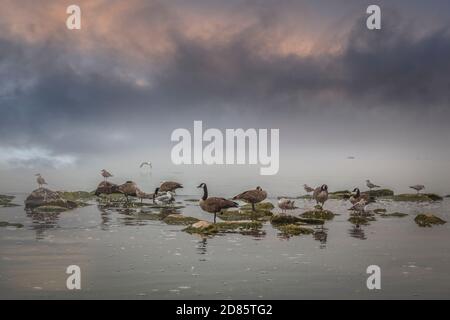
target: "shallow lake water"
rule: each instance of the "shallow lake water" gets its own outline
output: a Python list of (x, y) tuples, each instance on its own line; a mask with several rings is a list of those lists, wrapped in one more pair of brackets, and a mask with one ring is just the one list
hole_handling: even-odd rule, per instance
[[(0, 298), (67, 299), (298, 299), (310, 298), (331, 299), (405, 299), (450, 298), (450, 223), (430, 228), (419, 228), (414, 221), (415, 214), (432, 213), (450, 221), (450, 199), (441, 202), (425, 203), (394, 202), (386, 200), (371, 204), (369, 208), (385, 208), (390, 212), (403, 212), (410, 215), (402, 218), (384, 218), (379, 216), (367, 226), (356, 226), (347, 221), (349, 217), (349, 203), (343, 200), (329, 200), (324, 207), (340, 215), (325, 224), (321, 237), (310, 235), (284, 237), (267, 222), (261, 235), (226, 234), (204, 238), (181, 231), (186, 227), (169, 225), (160, 221), (147, 219), (145, 213), (131, 213), (100, 209), (96, 204), (59, 214), (28, 215), (22, 207), (0, 208), (0, 221), (23, 224), (24, 228), (0, 227)], [(177, 196), (177, 200), (185, 207), (178, 210), (182, 214), (212, 221), (212, 215), (201, 211), (195, 202), (183, 201), (194, 196)], [(78, 265), (81, 269), (81, 290), (67, 290), (65, 269), (70, 265)], [(370, 265), (378, 265), (381, 269), (381, 290), (368, 290), (366, 284), (367, 277), (366, 268)], [(297, 215), (314, 206), (311, 200), (296, 200), (297, 209), (289, 213)], [(25, 194), (15, 194), (14, 203), (23, 204)]]

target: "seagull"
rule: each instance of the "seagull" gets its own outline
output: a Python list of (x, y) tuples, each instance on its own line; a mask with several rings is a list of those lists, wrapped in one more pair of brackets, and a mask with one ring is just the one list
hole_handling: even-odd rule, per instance
[(172, 192), (168, 191), (164, 194), (158, 196), (158, 191), (159, 193), (160, 188), (156, 188), (154, 193), (153, 196), (153, 203), (160, 205), (163, 205), (172, 204), (175, 200), (174, 196)]
[(113, 177), (113, 175), (104, 169), (102, 169), (101, 171), (101, 175), (104, 177), (105, 183), (109, 177)]
[(374, 188), (378, 188), (381, 186), (376, 185), (371, 182), (369, 181), (371, 180), (366, 180), (366, 184), (369, 189), (372, 190)]
[(147, 161), (148, 162), (143, 162), (140, 164), (140, 168), (142, 168), (147, 165), (148, 166), (151, 168), (152, 168), (152, 166), (151, 162)]
[(306, 184), (304, 184), (304, 189), (307, 193), (308, 194), (314, 191), (314, 188), (311, 187)]
[(409, 186), (409, 188), (411, 188), (417, 191), (417, 193), (418, 195), (420, 191), (426, 188), (425, 187), (424, 185), (412, 185), (414, 186)]
[(38, 174), (34, 175), (38, 177), (37, 178), (36, 180), (38, 184), (39, 188), (42, 188), (43, 185), (47, 185), (46, 181), (45, 180), (41, 175), (39, 172)]

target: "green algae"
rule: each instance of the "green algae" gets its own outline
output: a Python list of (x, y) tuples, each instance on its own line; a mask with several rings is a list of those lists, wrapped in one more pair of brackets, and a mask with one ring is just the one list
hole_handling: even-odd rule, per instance
[(191, 225), (199, 221), (199, 219), (193, 217), (180, 215), (181, 214), (170, 214), (161, 220), (167, 224), (172, 225)]
[(431, 227), (434, 225), (441, 225), (446, 223), (446, 221), (432, 214), (420, 214), (416, 216), (414, 220), (418, 226), (419, 225), (421, 227)]
[(440, 196), (435, 194), (429, 193), (428, 194), (422, 193), (416, 194), (418, 193), (414, 194), (403, 194), (395, 195), (393, 198), (394, 201), (401, 201), (422, 202), (426, 202), (439, 201), (444, 199)]

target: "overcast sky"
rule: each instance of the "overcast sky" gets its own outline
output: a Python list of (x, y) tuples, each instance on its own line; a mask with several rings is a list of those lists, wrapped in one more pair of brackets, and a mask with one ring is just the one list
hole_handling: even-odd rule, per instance
[[(297, 194), (304, 182), (313, 185), (328, 183), (332, 190), (362, 186), (367, 178), (398, 191), (406, 191), (409, 184), (424, 183), (428, 190), (446, 194), (450, 193), (450, 27), (450, 1), (420, 1), (408, 0), (372, 1), (218, 0), (116, 1), (112, 0), (62, 1), (0, 0), (0, 192), (30, 191), (36, 187), (33, 174), (42, 172), (52, 189), (93, 189), (100, 180), (99, 169), (109, 169), (115, 176), (112, 181), (119, 183), (132, 178), (148, 192), (162, 180), (174, 179), (186, 185), (185, 193), (197, 192), (193, 187), (200, 182), (208, 183), (213, 193), (228, 195), (259, 183), (274, 194)], [(172, 165), (170, 160), (171, 134), (175, 128), (192, 128), (194, 120), (203, 120), (206, 127), (225, 128), (280, 128), (280, 170), (278, 176), (260, 177), (259, 166), (196, 167)], [(382, 31), (366, 30), (366, 9), (369, 4), (379, 4), (382, 9)], [(78, 3), (82, 11), (82, 31), (66, 30), (66, 6)], [(141, 161), (153, 161), (152, 174), (138, 168)]]

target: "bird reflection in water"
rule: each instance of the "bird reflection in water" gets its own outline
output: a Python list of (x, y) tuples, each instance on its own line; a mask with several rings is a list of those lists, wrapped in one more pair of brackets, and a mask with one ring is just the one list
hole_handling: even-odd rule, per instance
[(55, 229), (59, 228), (59, 223), (58, 225), (59, 217), (60, 213), (34, 213), (28, 212), (27, 215), (30, 218), (32, 222), (30, 226), (32, 230), (36, 231), (36, 240), (42, 240), (46, 238), (46, 231), (51, 229)]
[(196, 250), (198, 254), (203, 255), (207, 254), (207, 240), (209, 240), (205, 237), (198, 241), (197, 243)]
[(314, 239), (320, 242), (320, 248), (325, 250), (327, 241), (328, 233), (327, 234), (328, 229), (324, 228), (323, 224), (321, 227), (317, 228), (315, 232), (314, 233)]
[(365, 240), (367, 239), (365, 233), (364, 229), (358, 224), (354, 225), (353, 225), (351, 229), (349, 229), (349, 235), (354, 238), (360, 239), (361, 240)]

